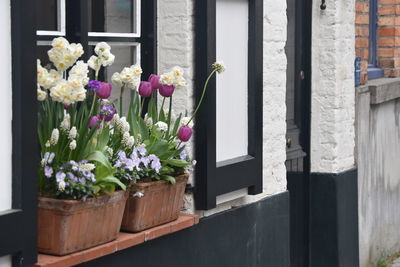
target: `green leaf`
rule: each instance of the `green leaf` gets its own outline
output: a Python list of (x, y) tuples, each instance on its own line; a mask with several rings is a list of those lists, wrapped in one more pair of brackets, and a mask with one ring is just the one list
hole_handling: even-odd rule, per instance
[(142, 136), (142, 140), (145, 140), (149, 138), (149, 131), (147, 127), (145, 122), (144, 122), (143, 118), (139, 117), (138, 121), (141, 135)]
[(179, 128), (181, 119), (182, 118), (182, 114), (181, 112), (175, 122), (173, 130), (171, 134), (172, 136), (176, 136)]
[(90, 161), (94, 161), (102, 165), (108, 169), (109, 170), (113, 169), (112, 168), (111, 164), (108, 159), (103, 153), (104, 152), (98, 151), (94, 151), (85, 158)]
[(192, 164), (191, 162), (188, 162), (184, 160), (174, 159), (170, 159), (162, 161), (172, 166), (177, 167), (183, 167), (188, 166)]
[(168, 181), (172, 184), (176, 184), (176, 181), (174, 177), (166, 175), (165, 175), (161, 177), (163, 178), (161, 179)]
[(108, 176), (104, 178), (101, 181), (101, 183), (109, 183), (117, 185), (120, 187), (122, 188), (120, 189), (126, 190), (126, 187), (120, 180), (113, 176)]
[(148, 151), (149, 154), (154, 154), (160, 157), (162, 155), (168, 151), (168, 149), (169, 143), (165, 140), (158, 140), (160, 141), (156, 141), (153, 145), (151, 145)]

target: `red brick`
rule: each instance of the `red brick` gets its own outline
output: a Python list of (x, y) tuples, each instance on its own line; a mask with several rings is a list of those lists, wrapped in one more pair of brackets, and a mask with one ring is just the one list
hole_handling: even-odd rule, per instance
[(387, 5), (394, 4), (400, 4), (400, 0), (379, 0), (379, 2), (377, 2), (381, 5), (384, 5), (389, 4)]
[(356, 56), (361, 57), (362, 60), (368, 60), (369, 56), (369, 51), (366, 47), (366, 49), (356, 49)]
[(366, 26), (356, 26), (355, 28), (355, 32), (356, 36), (367, 37), (369, 36), (369, 27), (365, 25)]
[(367, 2), (356, 2), (356, 12), (362, 12), (366, 13), (369, 12), (369, 3)]
[(145, 237), (145, 242), (149, 241), (162, 236), (171, 233), (171, 228), (170, 224), (166, 224), (164, 225), (158, 226), (144, 231)]
[(369, 15), (367, 14), (356, 14), (355, 23), (356, 24), (369, 24)]
[(100, 257), (114, 253), (117, 251), (116, 246), (116, 241), (114, 241), (112, 242), (106, 243), (102, 245), (91, 248), (77, 253), (82, 253), (84, 262), (94, 260), (92, 259), (100, 258)]
[(355, 47), (358, 48), (368, 48), (369, 42), (368, 38), (362, 38), (358, 37), (360, 38), (356, 38), (355, 43)]
[(174, 232), (176, 232), (183, 229), (188, 228), (194, 225), (194, 219), (192, 216), (182, 215), (177, 219), (177, 220), (171, 223), (171, 233)]

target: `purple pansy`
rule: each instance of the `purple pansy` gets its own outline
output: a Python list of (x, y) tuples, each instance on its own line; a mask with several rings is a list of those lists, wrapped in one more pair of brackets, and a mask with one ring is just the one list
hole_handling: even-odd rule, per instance
[(53, 169), (49, 166), (45, 166), (44, 171), (45, 176), (48, 178), (49, 178), (51, 177), (53, 173)]

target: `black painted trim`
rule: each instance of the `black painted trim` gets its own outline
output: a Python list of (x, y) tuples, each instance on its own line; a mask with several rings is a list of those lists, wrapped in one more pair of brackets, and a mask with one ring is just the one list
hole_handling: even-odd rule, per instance
[[(12, 119), (12, 210), (0, 213), (0, 256), (13, 254), (13, 266), (27, 265), (36, 262), (36, 203), (37, 181), (37, 165), (39, 161), (39, 153), (37, 139), (36, 69), (36, 28), (35, 11), (35, 0), (12, 0), (11, 5), (12, 68), (12, 106), (13, 110)], [(11, 88), (3, 88), (10, 91)]]
[[(225, 161), (216, 163), (216, 89), (215, 77), (211, 78), (202, 109), (198, 113), (196, 117), (196, 158), (198, 163), (196, 169), (196, 187), (195, 196), (197, 209), (202, 210), (213, 209), (216, 205), (216, 196), (247, 187), (250, 194), (257, 194), (262, 192), (262, 131), (263, 121), (262, 114), (263, 66), (263, 0), (249, 0), (249, 46), (248, 55), (249, 59), (248, 70), (248, 132), (248, 155)], [(216, 60), (216, 0), (195, 1), (196, 19), (195, 23), (196, 35), (196, 50), (195, 55), (196, 61), (195, 72), (196, 88), (201, 88), (211, 70), (211, 66)], [(196, 90), (196, 96), (198, 101), (201, 95), (201, 90)]]
[(170, 267), (215, 267), (242, 267), (246, 266), (263, 267), (289, 267), (289, 195), (287, 191), (248, 205), (236, 208), (201, 219), (199, 224), (191, 228), (186, 229), (104, 257), (81, 265), (81, 267), (101, 267), (110, 266), (117, 267), (121, 266)]
[(358, 199), (357, 172), (356, 168), (339, 174), (325, 173), (311, 173), (311, 219), (310, 223), (311, 227), (310, 239), (311, 243), (311, 266), (338, 267), (347, 267), (359, 266), (358, 233)]

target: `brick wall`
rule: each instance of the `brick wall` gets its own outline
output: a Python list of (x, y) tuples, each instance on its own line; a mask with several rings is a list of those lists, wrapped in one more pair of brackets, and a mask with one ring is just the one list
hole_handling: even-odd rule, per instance
[(385, 77), (400, 77), (400, 0), (379, 0), (378, 4), (378, 66), (384, 69)]
[[(400, 77), (400, 0), (378, 0), (377, 43), (377, 67), (382, 68), (384, 71), (384, 77)], [(369, 55), (369, 16), (370, 0), (356, 0), (355, 35), (355, 40), (356, 56), (361, 57), (361, 83), (364, 84), (368, 81), (368, 76), (367, 72)]]
[(367, 82), (368, 78), (367, 72), (369, 55), (369, 0), (356, 0), (356, 4), (355, 31), (355, 40), (356, 56), (361, 57), (361, 76), (360, 74), (361, 83), (363, 84)]

